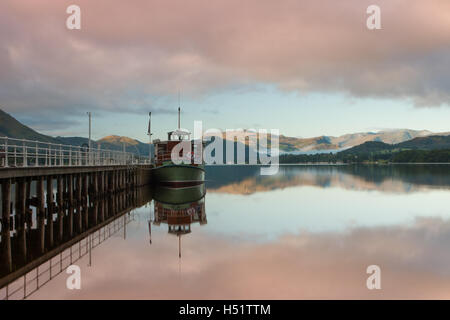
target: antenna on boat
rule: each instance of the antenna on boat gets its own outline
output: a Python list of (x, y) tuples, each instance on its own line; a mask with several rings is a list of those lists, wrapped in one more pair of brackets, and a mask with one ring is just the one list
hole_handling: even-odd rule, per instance
[(148, 133), (147, 133), (149, 137), (149, 158), (151, 164), (152, 162), (152, 154), (151, 147), (152, 141), (151, 124), (151, 112), (149, 112), (149, 116), (148, 129)]

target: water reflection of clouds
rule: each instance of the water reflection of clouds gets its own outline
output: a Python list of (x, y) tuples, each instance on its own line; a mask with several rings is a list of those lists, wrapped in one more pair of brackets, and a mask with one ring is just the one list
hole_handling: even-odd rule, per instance
[[(178, 241), (163, 227), (152, 227), (152, 245), (148, 244), (148, 224), (142, 223), (148, 216), (149, 208), (138, 209), (142, 219), (130, 225), (127, 239), (113, 238), (94, 251), (94, 267), (88, 268), (82, 262), (83, 288), (80, 292), (66, 290), (64, 275), (42, 288), (33, 298), (104, 299), (126, 298), (145, 299), (294, 299), (331, 298), (335, 299), (450, 298), (450, 253), (450, 213), (448, 209), (449, 189), (448, 174), (433, 180), (437, 173), (422, 169), (406, 177), (403, 170), (382, 174), (378, 171), (344, 172), (334, 168), (316, 170), (312, 168), (302, 169), (291, 168), (274, 177), (249, 177), (216, 185), (208, 190), (205, 200), (208, 223), (205, 227), (193, 226), (192, 233), (183, 237), (183, 258), (178, 260)], [(380, 265), (382, 272), (382, 291), (369, 291), (366, 287), (366, 267), (373, 264)]]
[[(273, 242), (261, 243), (243, 241), (238, 245), (226, 238), (209, 233), (202, 232), (190, 235), (184, 239), (184, 254), (181, 264), (181, 277), (179, 272), (176, 245), (171, 237), (162, 232), (158, 233), (158, 240), (150, 248), (145, 241), (134, 238), (126, 241), (116, 238), (106, 244), (94, 257), (94, 268), (83, 267), (83, 286), (81, 291), (70, 291), (66, 289), (64, 276), (40, 291), (32, 298), (66, 298), (70, 299), (99, 298), (113, 299), (117, 298), (222, 299), (272, 299), (333, 298), (341, 299), (352, 298), (450, 298), (450, 255), (447, 250), (450, 243), (450, 221), (438, 218), (418, 218), (408, 225), (396, 226), (360, 227), (341, 232), (286, 234)], [(380, 265), (382, 272), (382, 290), (370, 291), (366, 289), (366, 267), (372, 264)], [(146, 231), (143, 226), (139, 231), (143, 238)]]
[(362, 192), (335, 188), (322, 189), (313, 187), (293, 187), (288, 189), (247, 195), (208, 193), (206, 202), (207, 210), (220, 208), (220, 214), (210, 221), (206, 232), (225, 234), (229, 236), (244, 235), (255, 240), (270, 240), (286, 233), (335, 231), (344, 231), (350, 226), (379, 226), (409, 223), (416, 217), (437, 217), (450, 218), (450, 212), (448, 208), (449, 191), (441, 190), (435, 190), (422, 193), (414, 193), (394, 194), (375, 191)]

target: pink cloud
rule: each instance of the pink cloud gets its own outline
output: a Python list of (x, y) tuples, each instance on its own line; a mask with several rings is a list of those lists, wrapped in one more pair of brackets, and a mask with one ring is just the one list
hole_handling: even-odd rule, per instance
[(365, 27), (366, 7), (373, 2), (368, 0), (322, 1), (274, 1), (264, 0), (236, 1), (192, 1), (170, 0), (135, 1), (132, 5), (123, 1), (76, 1), (82, 10), (82, 31), (70, 31), (65, 28), (66, 8), (72, 1), (15, 1), (3, 1), (0, 15), (1, 35), (0, 58), (3, 103), (13, 108), (29, 108), (31, 103), (56, 109), (68, 102), (114, 110), (127, 103), (134, 107), (125, 93), (131, 89), (150, 96), (173, 94), (182, 86), (184, 92), (192, 94), (206, 94), (212, 90), (258, 83), (270, 83), (287, 90), (299, 90), (303, 92), (342, 92), (357, 96), (404, 98), (410, 99), (418, 105), (438, 105), (449, 102), (449, 73), (450, 3), (445, 0), (431, 0), (425, 3), (419, 0), (381, 0), (377, 2), (382, 10), (382, 30), (370, 31)]

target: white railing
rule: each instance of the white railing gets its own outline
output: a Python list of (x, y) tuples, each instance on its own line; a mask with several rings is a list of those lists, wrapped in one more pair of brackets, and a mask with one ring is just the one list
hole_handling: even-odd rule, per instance
[(92, 166), (115, 165), (123, 165), (146, 164), (150, 163), (148, 157), (140, 156), (133, 153), (95, 148), (82, 147), (21, 139), (17, 139), (6, 137), (0, 137), (0, 168), (15, 167), (23, 167), (34, 166), (38, 167), (49, 166)]

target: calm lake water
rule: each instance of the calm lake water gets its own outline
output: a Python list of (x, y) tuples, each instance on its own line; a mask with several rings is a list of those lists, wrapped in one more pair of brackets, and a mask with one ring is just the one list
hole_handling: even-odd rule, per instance
[[(347, 299), (362, 298), (450, 298), (450, 165), (398, 165), (394, 166), (282, 166), (276, 176), (260, 176), (258, 167), (240, 166), (208, 167), (206, 177), (206, 196), (199, 200), (198, 191), (183, 195), (173, 195), (154, 190), (150, 202), (132, 212), (125, 231), (121, 230), (93, 249), (91, 253), (91, 267), (87, 255), (75, 263), (81, 268), (82, 290), (67, 290), (66, 285), (67, 274), (62, 273), (31, 295), (31, 299), (236, 299), (304, 299), (327, 298)], [(192, 210), (197, 210), (189, 231), (169, 230), (169, 224), (161, 214), (171, 201), (192, 201)], [(368, 290), (366, 267), (377, 264), (381, 269), (381, 290)]]

